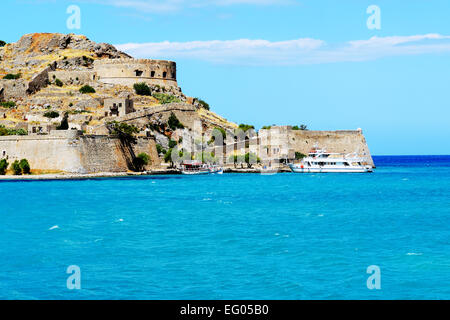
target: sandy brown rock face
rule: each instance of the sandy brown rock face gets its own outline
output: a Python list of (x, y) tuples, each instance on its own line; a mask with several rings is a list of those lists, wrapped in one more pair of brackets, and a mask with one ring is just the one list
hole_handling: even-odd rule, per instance
[(69, 49), (91, 52), (100, 58), (130, 58), (130, 56), (118, 50), (113, 45), (102, 43), (98, 44), (81, 35), (52, 33), (35, 33), (25, 35), (16, 43), (12, 44), (10, 49), (12, 54), (42, 55), (49, 54), (62, 50)]

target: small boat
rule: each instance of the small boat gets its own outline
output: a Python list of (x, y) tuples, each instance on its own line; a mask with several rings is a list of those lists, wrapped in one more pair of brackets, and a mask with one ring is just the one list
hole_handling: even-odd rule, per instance
[(369, 165), (365, 165), (366, 159), (359, 157), (354, 153), (352, 154), (332, 153), (328, 152), (324, 149), (314, 147), (309, 153), (307, 157), (303, 158), (299, 164), (289, 164), (291, 171), (295, 173), (362, 173), (366, 173), (373, 172), (373, 167)]
[(211, 174), (223, 174), (223, 168), (222, 168), (218, 166), (214, 165), (209, 167), (210, 173)]
[(220, 167), (216, 166), (212, 166), (205, 164), (200, 161), (192, 160), (187, 160), (182, 163), (182, 168), (181, 170), (182, 174), (189, 175), (215, 174), (223, 174), (223, 169)]

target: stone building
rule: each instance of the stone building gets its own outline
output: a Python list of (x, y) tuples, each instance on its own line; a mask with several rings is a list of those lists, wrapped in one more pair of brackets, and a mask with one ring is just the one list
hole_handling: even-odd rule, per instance
[(115, 99), (105, 99), (104, 104), (104, 113), (105, 117), (110, 117), (115, 116), (120, 117), (130, 113), (134, 112), (134, 102), (132, 99), (126, 98), (117, 98)]
[(104, 60), (96, 60), (94, 63), (94, 70), (96, 73), (99, 81), (108, 84), (112, 84), (128, 86), (132, 86), (136, 83), (144, 82), (152, 86), (158, 85), (162, 87), (171, 88), (178, 88), (176, 70), (176, 63), (171, 61), (142, 59), (106, 59)]
[(272, 161), (289, 162), (295, 158), (295, 151), (291, 142), (292, 128), (291, 126), (273, 126), (269, 129), (263, 129), (259, 130), (258, 135), (259, 145), (264, 153), (265, 157), (268, 161)]
[(28, 124), (28, 135), (41, 134), (50, 134), (52, 130), (53, 130), (57, 129), (55, 125), (47, 124), (30, 124), (32, 123)]

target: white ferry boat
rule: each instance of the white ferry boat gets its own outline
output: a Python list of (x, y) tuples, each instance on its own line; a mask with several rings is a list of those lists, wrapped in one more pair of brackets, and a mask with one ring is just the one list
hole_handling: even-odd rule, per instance
[(193, 175), (212, 174), (222, 174), (224, 170), (220, 167), (216, 166), (210, 166), (199, 161), (192, 160), (190, 161), (183, 161), (182, 166), (181, 173), (187, 175)]
[(309, 153), (307, 157), (303, 158), (299, 164), (289, 164), (290, 169), (295, 173), (352, 173), (350, 172), (359, 173), (365, 173), (372, 172), (373, 170), (372, 166), (362, 164), (367, 160), (364, 158), (358, 157), (356, 153), (351, 154), (331, 153), (317, 147), (314, 147)]

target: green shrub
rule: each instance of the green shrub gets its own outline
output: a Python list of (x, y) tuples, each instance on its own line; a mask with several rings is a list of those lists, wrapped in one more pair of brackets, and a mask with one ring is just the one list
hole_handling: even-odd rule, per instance
[(303, 124), (299, 126), (296, 125), (292, 127), (292, 130), (308, 130), (306, 125)]
[(19, 165), (21, 169), (23, 174), (29, 174), (31, 173), (31, 169), (29, 163), (27, 159), (22, 159), (21, 161), (20, 159)]
[(172, 112), (168, 120), (168, 126), (173, 130), (175, 130), (179, 128), (182, 129), (184, 128), (184, 126), (179, 120), (173, 112)]
[(203, 100), (199, 98), (196, 98), (203, 108), (207, 110), (210, 110), (210, 107), (208, 103), (207, 103)]
[(55, 85), (59, 87), (62, 87), (63, 86), (63, 82), (59, 79), (56, 79), (55, 81)]
[(306, 157), (306, 155), (300, 152), (295, 152), (295, 158), (296, 160), (300, 160)]
[(5, 175), (9, 164), (6, 159), (1, 159), (0, 162), (0, 175)]
[(271, 129), (271, 126), (264, 126), (260, 129), (264, 129), (267, 130)]
[(15, 80), (21, 78), (21, 74), (19, 73), (17, 74), (8, 74), (3, 77), (3, 79), (10, 80)]
[(79, 92), (83, 94), (94, 93), (96, 92), (94, 88), (88, 85), (86, 85), (82, 87), (79, 90)]
[(174, 149), (170, 149), (165, 153), (164, 160), (166, 163), (170, 162), (173, 167), (172, 154), (172, 150)]
[(143, 82), (144, 83), (137, 83), (133, 86), (136, 93), (136, 94), (146, 96), (151, 96), (151, 90), (147, 84)]
[(11, 133), (13, 133), (9, 135), (28, 135), (28, 132), (25, 130), (21, 128), (19, 129), (15, 129), (11, 130)]
[(154, 93), (153, 96), (154, 97), (162, 104), (165, 104), (177, 102), (181, 102), (181, 100), (176, 97), (172, 95), (160, 93)]
[(1, 40), (0, 41), (0, 47), (4, 47), (7, 43), (5, 41)]
[(146, 165), (148, 165), (150, 162), (150, 157), (148, 154), (144, 153), (140, 153), (134, 160), (134, 164), (135, 168), (139, 171), (142, 171)]
[(7, 129), (2, 125), (0, 127), (0, 136), (5, 136), (9, 135), (9, 130)]
[(160, 144), (156, 144), (156, 148), (158, 155), (161, 154), (165, 154), (167, 152)]
[(177, 142), (171, 139), (170, 139), (168, 144), (169, 146), (169, 148), (173, 148), (177, 146)]
[(16, 107), (16, 103), (12, 101), (9, 101), (5, 102), (0, 102), (0, 106), (7, 108), (12, 108)]
[(61, 115), (56, 111), (49, 111), (45, 113), (44, 112), (44, 116), (48, 118), (57, 118)]
[(252, 125), (244, 124), (240, 124), (239, 127), (239, 129), (243, 130), (245, 132), (251, 129), (255, 129), (256, 128)]
[(12, 171), (13, 169), (14, 175), (22, 175), (22, 167), (21, 169), (20, 164), (18, 160), (17, 160), (12, 163), (11, 167)]
[(27, 131), (21, 128), (22, 129), (5, 128), (4, 125), (0, 125), (0, 136), (20, 135), (27, 135), (28, 133)]

